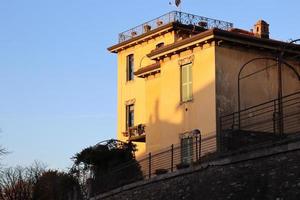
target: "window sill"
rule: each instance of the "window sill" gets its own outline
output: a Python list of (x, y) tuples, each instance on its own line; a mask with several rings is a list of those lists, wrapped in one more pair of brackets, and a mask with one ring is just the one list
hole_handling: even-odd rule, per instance
[(191, 98), (191, 99), (183, 101), (180, 101), (180, 105), (188, 103), (192, 103), (193, 102), (193, 98)]

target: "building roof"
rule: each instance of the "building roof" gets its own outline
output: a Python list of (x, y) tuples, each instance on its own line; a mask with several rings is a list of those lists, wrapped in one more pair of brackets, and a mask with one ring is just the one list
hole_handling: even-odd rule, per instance
[(134, 75), (139, 76), (137, 77), (141, 77), (143, 78), (148, 76), (152, 74), (154, 74), (160, 71), (160, 64), (159, 62), (155, 62), (155, 63), (149, 65), (141, 68), (139, 69), (135, 72), (134, 71)]
[(201, 29), (201, 31), (213, 28), (217, 28), (221, 29), (226, 30), (233, 28), (233, 24), (229, 22), (224, 21), (205, 17), (177, 11), (173, 11), (154, 19), (135, 27), (123, 32), (119, 34), (119, 43), (108, 48), (109, 51), (116, 53), (121, 48), (119, 47), (125, 48), (129, 47), (132, 42), (139, 43), (141, 38), (144, 41), (148, 39), (150, 35), (152, 38), (156, 36), (152, 35), (156, 33), (162, 34), (161, 31), (167, 29), (186, 28), (187, 26), (189, 30), (195, 29)]
[(284, 48), (286, 52), (297, 54), (300, 54), (300, 45), (294, 44), (288, 44), (290, 43), (271, 39), (260, 38), (250, 34), (246, 34), (246, 31), (228, 31), (217, 29), (211, 29), (200, 33), (193, 36), (166, 46), (154, 50), (146, 56), (152, 59), (157, 59), (162, 56), (169, 54), (174, 54), (174, 51), (177, 52), (183, 51), (194, 46), (197, 46), (202, 43), (205, 43), (210, 40), (226, 41), (232, 43), (238, 44), (243, 46), (255, 48), (256, 47), (262, 49), (270, 50), (280, 52), (284, 47), (288, 45), (288, 48)]

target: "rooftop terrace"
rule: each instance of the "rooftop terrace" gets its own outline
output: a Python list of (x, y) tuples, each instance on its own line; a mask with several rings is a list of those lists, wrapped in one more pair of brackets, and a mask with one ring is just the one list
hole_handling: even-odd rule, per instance
[(157, 18), (130, 29), (119, 34), (119, 43), (123, 42), (143, 34), (162, 26), (170, 23), (175, 22), (186, 25), (190, 25), (197, 26), (207, 29), (218, 28), (218, 29), (227, 30), (233, 28), (233, 24), (229, 22), (209, 18), (195, 15), (187, 13), (177, 11), (173, 11), (168, 13)]

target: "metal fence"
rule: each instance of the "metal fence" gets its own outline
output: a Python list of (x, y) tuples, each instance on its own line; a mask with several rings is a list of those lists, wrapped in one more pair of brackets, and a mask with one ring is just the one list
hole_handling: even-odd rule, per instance
[(100, 177), (100, 180), (102, 180), (102, 189), (97, 191), (100, 193), (140, 180), (145, 180), (159, 175), (172, 172), (195, 165), (200, 164), (203, 159), (208, 159), (208, 157), (216, 152), (216, 133), (214, 132), (202, 136), (200, 135), (184, 139), (182, 141), (180, 144), (172, 145), (160, 151), (150, 153), (145, 156), (137, 161), (134, 160), (112, 169), (108, 172)]
[(128, 40), (132, 38), (140, 35), (157, 28), (163, 25), (165, 25), (172, 22), (177, 22), (186, 25), (200, 26), (206, 29), (217, 28), (221, 29), (228, 30), (231, 28), (233, 28), (233, 24), (225, 21), (199, 16), (183, 12), (175, 11), (173, 11), (168, 13), (157, 18), (130, 29), (119, 34), (119, 41), (120, 43)]
[(235, 112), (231, 114), (221, 117), (220, 122), (220, 126), (221, 132), (226, 132), (234, 130), (241, 130), (251, 132), (270, 133), (275, 134), (279, 134), (280, 125), (283, 124), (283, 133), (286, 134), (300, 133), (300, 91), (298, 92), (282, 97), (282, 107), (283, 111), (280, 116), (279, 107), (280, 100), (276, 99), (242, 110), (239, 112)]

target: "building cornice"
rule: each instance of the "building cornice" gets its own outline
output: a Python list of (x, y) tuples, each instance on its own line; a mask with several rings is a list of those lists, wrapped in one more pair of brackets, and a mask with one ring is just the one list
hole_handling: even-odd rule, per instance
[(143, 42), (147, 41), (156, 37), (167, 33), (174, 30), (185, 30), (191, 32), (191, 31), (198, 32), (202, 31), (204, 30), (200, 27), (197, 27), (193, 29), (193, 27), (175, 22), (174, 22), (167, 24), (143, 34), (133, 38), (117, 44), (110, 47), (107, 50), (111, 52), (112, 53), (117, 53), (121, 50), (123, 50), (132, 46), (134, 46)]
[[(171, 54), (175, 54), (187, 50), (211, 41), (218, 41), (229, 42), (249, 48), (254, 48), (256, 47), (268, 50), (276, 51), (280, 52), (284, 46), (288, 45), (289, 43), (271, 39), (258, 38), (258, 37), (243, 34), (217, 29), (212, 29), (205, 31), (185, 39), (152, 51), (152, 52), (147, 55), (150, 59), (157, 60), (165, 56), (169, 56)], [(295, 54), (300, 54), (300, 45), (292, 44), (294, 45), (289, 45), (286, 49), (287, 52)]]

